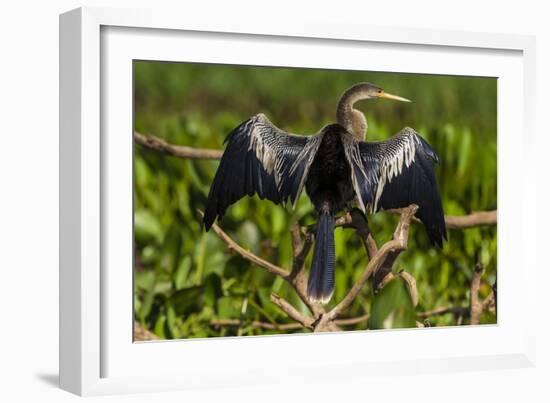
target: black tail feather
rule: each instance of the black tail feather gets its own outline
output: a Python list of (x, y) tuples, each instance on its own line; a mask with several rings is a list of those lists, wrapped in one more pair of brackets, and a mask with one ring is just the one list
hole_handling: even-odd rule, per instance
[(335, 263), (334, 240), (334, 233), (335, 219), (332, 213), (326, 212), (321, 212), (319, 218), (315, 242), (313, 257), (308, 282), (308, 296), (310, 300), (325, 303), (329, 301), (333, 293), (334, 287), (334, 273)]

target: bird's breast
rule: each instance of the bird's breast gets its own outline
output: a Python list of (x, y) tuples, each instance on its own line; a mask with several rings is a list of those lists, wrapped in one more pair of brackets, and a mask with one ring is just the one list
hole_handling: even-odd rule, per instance
[(306, 191), (308, 195), (317, 209), (328, 201), (334, 213), (342, 209), (347, 202), (353, 197), (353, 190), (351, 182), (351, 171), (345, 155), (343, 143), (338, 132), (329, 131), (325, 135), (312, 164), (306, 183)]

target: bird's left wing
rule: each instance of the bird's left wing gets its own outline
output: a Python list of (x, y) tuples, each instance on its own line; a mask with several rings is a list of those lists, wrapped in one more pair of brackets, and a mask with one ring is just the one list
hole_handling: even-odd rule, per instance
[(227, 145), (209, 192), (204, 218), (205, 230), (209, 229), (217, 217), (221, 218), (228, 207), (246, 195), (251, 196), (257, 193), (261, 199), (267, 199), (277, 204), (284, 204), (290, 199), (294, 206), (303, 187), (307, 173), (319, 146), (322, 135), (308, 136), (301, 136), (288, 133), (278, 128), (269, 121), (265, 115), (259, 114), (243, 122), (228, 135), (225, 141)]
[(432, 163), (439, 163), (439, 158), (433, 149), (416, 131), (407, 127), (391, 138), (382, 142), (359, 142), (353, 141), (348, 148), (348, 159), (352, 168), (352, 182), (361, 207), (364, 212), (367, 208), (372, 212), (377, 212), (380, 208), (389, 209), (406, 207), (411, 204), (417, 204), (419, 208), (416, 214), (423, 223), (425, 227), (429, 238), (432, 243), (441, 246), (446, 236), (446, 230), (441, 200)]

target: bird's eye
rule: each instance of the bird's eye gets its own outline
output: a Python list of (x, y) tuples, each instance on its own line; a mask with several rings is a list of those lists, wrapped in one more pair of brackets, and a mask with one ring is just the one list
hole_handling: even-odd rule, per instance
[(380, 89), (379, 88), (377, 92), (380, 94), (382, 93), (382, 90)]

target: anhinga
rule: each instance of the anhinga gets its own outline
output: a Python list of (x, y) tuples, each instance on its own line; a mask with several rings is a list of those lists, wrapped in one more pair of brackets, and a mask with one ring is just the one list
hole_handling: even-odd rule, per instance
[(258, 194), (261, 199), (267, 198), (276, 204), (284, 204), (290, 199), (294, 207), (304, 186), (318, 214), (318, 223), (312, 262), (308, 283), (308, 297), (313, 301), (328, 302), (333, 294), (335, 261), (334, 244), (335, 215), (345, 208), (350, 208), (355, 197), (362, 213), (405, 207), (413, 203), (419, 206), (416, 215), (423, 222), (430, 242), (441, 247), (446, 236), (444, 217), (432, 162), (440, 162), (432, 147), (413, 129), (407, 127), (385, 142), (365, 142), (367, 122), (363, 113), (353, 107), (357, 101), (376, 98), (385, 98), (403, 101), (410, 101), (388, 93), (373, 84), (361, 83), (348, 89), (342, 96), (337, 107), (337, 123), (326, 125), (317, 135), (303, 136), (288, 133), (276, 127), (262, 114), (257, 114), (239, 125), (226, 138), (227, 145), (209, 192), (204, 219), (205, 230), (209, 229), (217, 217), (221, 218), (229, 206), (246, 195)]

